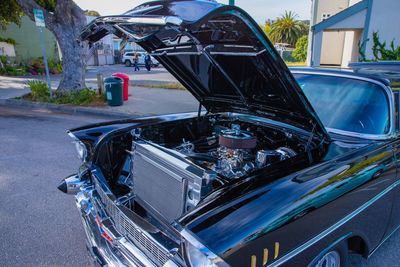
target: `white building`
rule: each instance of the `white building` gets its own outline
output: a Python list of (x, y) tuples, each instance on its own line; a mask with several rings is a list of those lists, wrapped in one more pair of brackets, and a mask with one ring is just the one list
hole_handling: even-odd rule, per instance
[(13, 44), (11, 44), (4, 42), (0, 41), (0, 56), (14, 57), (16, 56), (15, 49)]
[[(87, 65), (90, 66), (95, 66), (108, 65), (115, 64), (114, 57), (113, 41), (113, 37), (112, 35), (108, 35), (103, 38), (94, 44), (89, 50), (87, 56)], [(92, 20), (96, 19), (96, 17), (92, 16), (86, 16), (87, 21), (88, 25)]]
[(360, 55), (360, 50), (365, 53), (366, 59), (373, 59), (372, 48), (373, 43), (372, 38), (373, 32), (378, 32), (381, 40), (389, 44), (394, 38), (396, 47), (400, 45), (400, 0), (312, 0), (312, 9), (311, 26), (309, 42), (309, 48), (307, 61), (308, 65), (315, 66), (325, 65), (347, 67), (350, 62), (358, 62)]

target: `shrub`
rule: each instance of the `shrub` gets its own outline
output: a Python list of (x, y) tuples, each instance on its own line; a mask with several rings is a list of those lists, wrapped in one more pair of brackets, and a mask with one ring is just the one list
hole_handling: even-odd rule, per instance
[(81, 105), (98, 104), (102, 105), (105, 101), (104, 95), (98, 95), (95, 90), (87, 88), (75, 91), (55, 91), (52, 98), (50, 98), (50, 92), (46, 82), (39, 80), (33, 80), (26, 82), (31, 89), (31, 95), (27, 97), (33, 101), (48, 102), (58, 104), (66, 104)]
[(49, 72), (52, 74), (58, 74), (62, 72), (62, 66), (61, 62), (57, 61), (53, 59), (49, 59), (48, 62)]
[(386, 46), (387, 45), (386, 41), (382, 42), (381, 41), (378, 32), (373, 32), (373, 37), (372, 42), (373, 40), (372, 49), (373, 59), (367, 59), (366, 56), (365, 49), (366, 43), (371, 40), (368, 39), (363, 42), (359, 42), (358, 44), (359, 48), (359, 55), (360, 53), (359, 60), (362, 61), (379, 61), (396, 60), (400, 60), (400, 46), (396, 47), (394, 43), (394, 39), (390, 42), (389, 47), (388, 49)]
[(3, 55), (4, 56), (0, 56), (0, 59), (1, 63), (6, 64), (7, 64), (7, 57)]
[(49, 100), (50, 96), (50, 91), (46, 83), (46, 82), (38, 80), (30, 80), (32, 81), (28, 81), (27, 84), (30, 87), (31, 91), (31, 96), (33, 101), (40, 101), (44, 102)]
[(308, 40), (308, 36), (306, 35), (304, 35), (297, 40), (295, 48), (292, 55), (296, 60), (303, 62), (306, 60), (307, 56)]
[(30, 67), (30, 73), (34, 75), (40, 74), (44, 74), (45, 73), (45, 69), (42, 57), (38, 57), (31, 62)]
[(22, 76), (26, 74), (25, 70), (22, 67), (22, 69), (11, 66), (6, 65), (4, 68), (0, 68), (0, 75), (13, 76)]
[(373, 32), (373, 45), (372, 50), (375, 60), (400, 60), (400, 46), (396, 47), (395, 48), (394, 41), (393, 39), (388, 47), (390, 48), (386, 48), (386, 42), (381, 43), (378, 32)]
[[(45, 67), (43, 59), (43, 57), (39, 57), (31, 61), (30, 65), (29, 63), (28, 72), (29, 72), (33, 75), (44, 74), (45, 72)], [(62, 72), (62, 66), (61, 62), (59, 62), (53, 59), (49, 59), (48, 61), (48, 65), (49, 71), (51, 74), (58, 74)]]
[(94, 102), (101, 97), (96, 94), (96, 91), (87, 88), (76, 91), (68, 92), (57, 93), (52, 101), (53, 102), (57, 104), (66, 104), (81, 105), (85, 105), (90, 104)]
[(4, 42), (15, 46), (17, 44), (15, 40), (11, 38), (5, 38), (0, 36), (0, 42)]

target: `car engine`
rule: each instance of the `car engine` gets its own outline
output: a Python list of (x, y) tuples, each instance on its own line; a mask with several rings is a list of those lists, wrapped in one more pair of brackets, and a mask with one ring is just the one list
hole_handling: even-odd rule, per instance
[[(294, 137), (281, 132), (245, 123), (228, 121), (220, 121), (211, 119), (207, 121), (191, 122), (180, 125), (139, 129), (134, 129), (131, 133), (133, 138), (131, 156), (132, 154), (132, 180), (128, 183), (124, 182), (130, 189), (135, 197), (135, 201), (148, 210), (163, 217), (167, 222), (172, 222), (195, 207), (209, 194), (231, 180), (238, 179), (270, 166), (278, 162), (292, 158), (299, 153), (288, 146), (300, 145)], [(299, 146), (297, 151), (301, 151)]]
[(174, 149), (184, 154), (196, 161), (202, 166), (206, 167), (227, 178), (233, 179), (241, 177), (253, 171), (267, 166), (273, 163), (287, 159), (296, 155), (296, 152), (289, 148), (283, 147), (273, 150), (259, 150), (254, 153), (252, 152), (257, 146), (257, 137), (248, 131), (242, 130), (238, 124), (232, 124), (231, 128), (221, 130), (214, 136), (207, 138), (208, 144), (218, 143), (217, 147), (205, 153), (195, 153), (196, 145), (192, 142), (188, 142), (183, 140), (182, 144)]

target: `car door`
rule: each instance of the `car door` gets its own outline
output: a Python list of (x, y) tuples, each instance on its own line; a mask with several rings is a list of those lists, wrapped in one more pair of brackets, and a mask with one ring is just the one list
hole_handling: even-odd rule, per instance
[(391, 217), (386, 233), (386, 236), (389, 236), (396, 230), (400, 227), (400, 111), (400, 91), (394, 89), (393, 93), (395, 102), (395, 115), (396, 119), (395, 119), (397, 134), (396, 140), (393, 145), (393, 149), (395, 157), (395, 163), (397, 171), (396, 176), (396, 180), (394, 184), (395, 186), (393, 192), (393, 205)]

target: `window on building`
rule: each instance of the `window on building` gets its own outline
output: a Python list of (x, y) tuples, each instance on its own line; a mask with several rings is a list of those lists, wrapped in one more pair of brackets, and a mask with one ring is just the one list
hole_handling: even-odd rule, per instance
[(116, 40), (113, 40), (113, 46), (114, 50), (119, 50), (120, 48), (120, 41)]
[(322, 16), (322, 21), (323, 21), (329, 18), (330, 16), (331, 18), (331, 14), (329, 13), (323, 13)]

